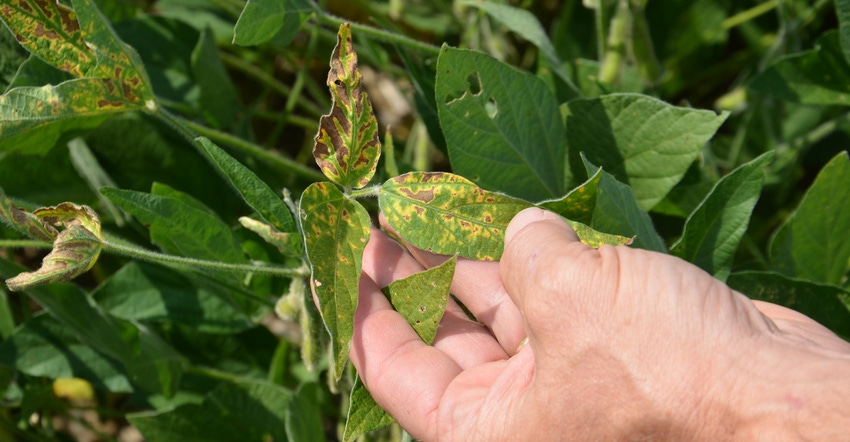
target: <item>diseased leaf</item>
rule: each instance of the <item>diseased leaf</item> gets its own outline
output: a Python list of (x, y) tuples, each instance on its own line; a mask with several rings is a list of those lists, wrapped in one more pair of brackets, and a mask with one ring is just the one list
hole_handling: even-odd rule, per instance
[(262, 218), (280, 232), (297, 232), (297, 228), (290, 212), (279, 196), (250, 170), (232, 157), (219, 147), (206, 138), (202, 137), (195, 141), (213, 164), (224, 176), (247, 204), (259, 213)]
[(61, 225), (65, 227), (55, 238), (52, 251), (43, 259), (41, 267), (33, 272), (25, 272), (6, 280), (7, 287), (13, 291), (24, 290), (34, 286), (57, 282), (66, 282), (78, 276), (91, 268), (99, 256), (102, 246), (102, 238), (99, 219), (96, 213), (87, 206), (80, 206), (70, 203), (63, 203), (57, 206), (39, 209), (32, 213), (46, 224)]
[[(499, 193), (486, 191), (462, 176), (439, 172), (412, 172), (391, 179), (384, 183), (379, 194), (379, 205), (389, 224), (404, 240), (419, 248), (439, 254), (456, 255), (479, 260), (499, 260), (503, 252), (505, 229), (515, 215), (533, 204)], [(629, 243), (629, 238), (603, 234), (579, 223), (567, 220), (586, 244), (596, 247), (604, 243), (617, 245)]]
[(368, 213), (359, 203), (347, 197), (332, 183), (322, 182), (310, 185), (302, 195), (299, 206), (305, 246), (311, 267), (313, 291), (318, 299), (322, 317), (331, 337), (333, 359), (333, 372), (335, 379), (340, 379), (348, 356), (353, 330), (353, 319), (358, 301), (358, 287), (361, 270), (361, 259), (370, 235), (371, 222)]
[(13, 89), (0, 97), (0, 120), (4, 121), (0, 129), (0, 152), (14, 150), (24, 153), (43, 154), (55, 145), (62, 133), (73, 129), (80, 130), (90, 129), (98, 126), (107, 118), (114, 114), (142, 108), (144, 104), (137, 101), (126, 101), (119, 84), (109, 79), (81, 78), (68, 81), (55, 86), (48, 85), (41, 87), (21, 87)]
[(732, 288), (753, 299), (774, 303), (793, 309), (811, 318), (846, 339), (850, 338), (850, 305), (846, 304), (850, 297), (850, 293), (836, 286), (821, 284), (799, 279), (795, 279), (778, 273), (749, 271), (731, 274), (728, 279), (727, 284)]
[(288, 46), (301, 27), (307, 19), (312, 8), (307, 0), (248, 0), (240, 15), (233, 32), (233, 43), (242, 46), (258, 45), (276, 39), (275, 43), (281, 46)]
[(77, 77), (82, 77), (97, 63), (94, 53), (83, 40), (76, 14), (72, 9), (59, 4), (57, 0), (17, 0), (4, 3), (0, 10), (0, 15), (9, 28), (12, 29), (19, 43), (32, 53), (48, 63)]
[(739, 167), (721, 179), (686, 221), (683, 236), (671, 249), (673, 254), (695, 264), (719, 280), (724, 281), (729, 274), (738, 245), (746, 230), (754, 207), (759, 197), (765, 178), (765, 168), (773, 158), (773, 153), (769, 152)]
[[(629, 186), (619, 182), (610, 174), (603, 170), (598, 187), (596, 204), (593, 215), (592, 227), (597, 230), (634, 238), (632, 244), (636, 247), (660, 252), (667, 253), (667, 246), (655, 230), (651, 219), (647, 213), (640, 208)], [(587, 175), (593, 175), (599, 172), (599, 168), (583, 159), (587, 168)]]
[(47, 314), (41, 314), (27, 321), (17, 328), (12, 336), (0, 345), (0, 365), (11, 366), (30, 376), (46, 377), (52, 379), (74, 377), (85, 379), (98, 389), (115, 392), (132, 392), (133, 389), (120, 362), (100, 353), (90, 346), (80, 343), (69, 329)]
[(34, 214), (22, 209), (16, 207), (0, 187), (0, 218), (16, 230), (33, 238), (52, 243), (59, 232), (53, 227)]
[(293, 393), (277, 385), (263, 381), (246, 381), (236, 382), (223, 382), (206, 396), (201, 404), (187, 404), (163, 411), (135, 413), (127, 416), (130, 423), (139, 430), (147, 440), (165, 442), (210, 441), (216, 440), (227, 441), (287, 441), (284, 417)]
[(571, 180), (566, 163), (565, 137), (556, 99), (542, 80), (481, 53), (443, 46), (437, 63), (436, 98), (441, 126), (445, 135), (452, 166), (455, 173), (469, 178), (483, 188), (501, 192), (530, 201), (539, 201), (565, 195)]
[(537, 205), (540, 207), (555, 212), (563, 217), (583, 224), (590, 225), (592, 221), (593, 212), (596, 205), (597, 190), (601, 177), (601, 168), (584, 183), (561, 198), (542, 202)]
[(818, 40), (814, 49), (797, 54), (788, 55), (777, 60), (751, 83), (750, 87), (758, 91), (772, 94), (786, 101), (805, 104), (827, 104), (850, 105), (850, 63), (842, 49), (838, 31), (829, 31)]
[(771, 241), (770, 252), (773, 270), (789, 276), (816, 282), (839, 285), (843, 283), (850, 266), (850, 243), (847, 239), (847, 233), (850, 229), (850, 212), (847, 208), (847, 201), (850, 201), (850, 159), (847, 152), (841, 152), (824, 167), (804, 196), (797, 209), (777, 231)]
[(380, 154), (380, 145), (377, 120), (374, 115), (367, 93), (362, 88), (362, 76), (357, 65), (357, 56), (353, 48), (350, 27), (345, 22), (339, 29), (337, 44), (331, 57), (327, 83), (333, 98), (331, 113), (321, 118), (319, 130), (315, 138), (314, 156), (321, 170), (332, 181), (346, 187), (361, 188), (368, 184), (375, 172)]
[(610, 94), (595, 99), (575, 100), (568, 103), (566, 125), (567, 141), (569, 145), (570, 160), (574, 173), (582, 169), (581, 154), (585, 155), (588, 161), (599, 166), (622, 182), (630, 186), (640, 207), (644, 210), (649, 210), (655, 205), (680, 181), (703, 147), (728, 116), (728, 113), (717, 114), (711, 111), (675, 107), (651, 97), (638, 94)]

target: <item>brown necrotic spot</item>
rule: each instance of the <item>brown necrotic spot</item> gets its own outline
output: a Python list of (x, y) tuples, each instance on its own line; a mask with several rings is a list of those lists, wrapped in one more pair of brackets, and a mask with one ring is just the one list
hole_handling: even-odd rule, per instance
[(433, 188), (426, 190), (419, 190), (415, 192), (410, 189), (406, 188), (400, 188), (399, 191), (407, 197), (411, 199), (417, 200), (426, 203), (432, 202), (435, 198), (435, 193)]

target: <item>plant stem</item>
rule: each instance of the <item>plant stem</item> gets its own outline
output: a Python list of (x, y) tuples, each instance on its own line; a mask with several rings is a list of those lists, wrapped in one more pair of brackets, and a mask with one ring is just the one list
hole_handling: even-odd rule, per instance
[(348, 21), (342, 18), (333, 15), (323, 10), (312, 1), (311, 4), (317, 16), (321, 21), (338, 26), (344, 23), (349, 23), (352, 30), (375, 39), (408, 47), (432, 56), (438, 56), (440, 48), (436, 46), (416, 40), (401, 34), (397, 34), (368, 26)]
[(631, 14), (628, 5), (627, 0), (618, 0), (617, 7), (611, 22), (609, 33), (607, 39), (607, 45), (605, 55), (600, 66), (599, 79), (600, 83), (610, 84), (614, 83), (618, 80), (625, 57), (626, 46), (625, 41), (629, 27)]
[(381, 187), (380, 185), (376, 185), (368, 187), (361, 189), (353, 190), (348, 193), (349, 196), (353, 198), (374, 197), (378, 197)]
[(597, 58), (600, 62), (605, 58), (606, 41), (605, 10), (605, 2), (608, 0), (596, 0), (595, 19), (595, 27), (597, 43)]
[(727, 30), (753, 19), (770, 11), (778, 6), (778, 0), (769, 0), (737, 14), (724, 20), (721, 24), (722, 30)]
[(105, 240), (101, 242), (104, 251), (111, 252), (137, 259), (155, 262), (173, 264), (222, 272), (245, 273), (253, 273), (284, 277), (302, 277), (310, 274), (303, 268), (291, 268), (276, 266), (266, 266), (246, 264), (236, 264), (190, 258), (165, 254), (144, 249), (139, 247), (126, 245)]
[(15, 240), (7, 239), (5, 240), (0, 240), (0, 248), (22, 248), (26, 247), (41, 248), (51, 248), (52, 244), (45, 242), (37, 240)]
[(289, 172), (311, 181), (319, 181), (324, 180), (324, 176), (318, 171), (288, 158), (273, 153), (261, 147), (230, 134), (206, 127), (200, 124), (187, 120), (179, 119), (181, 123), (190, 128), (199, 134), (206, 137), (215, 142), (226, 144), (237, 150), (265, 161), (283, 171)]

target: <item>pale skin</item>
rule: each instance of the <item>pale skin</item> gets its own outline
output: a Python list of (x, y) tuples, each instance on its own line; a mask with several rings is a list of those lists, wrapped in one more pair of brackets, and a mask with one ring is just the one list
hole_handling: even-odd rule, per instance
[(451, 291), (479, 321), (470, 320), (457, 304), (450, 301), (433, 345), (425, 345), (381, 293), (378, 288), (446, 259), (415, 249), (406, 250), (376, 229), (364, 254), (359, 300), (350, 357), (374, 399), (416, 438), (427, 441), (602, 440), (847, 440), (850, 429), (850, 345), (808, 317), (776, 305), (752, 301), (696, 267), (674, 257), (623, 246), (592, 249), (579, 242), (574, 232), (556, 214), (530, 208), (517, 215), (507, 229), (504, 254), (500, 262), (458, 261)]

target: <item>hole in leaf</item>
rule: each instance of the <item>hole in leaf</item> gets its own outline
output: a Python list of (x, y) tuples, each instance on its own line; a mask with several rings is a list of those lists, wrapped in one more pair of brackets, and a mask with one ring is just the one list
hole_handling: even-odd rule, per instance
[(476, 72), (474, 72), (467, 77), (467, 81), (469, 86), (469, 90), (472, 94), (476, 96), (480, 94), (482, 90), (480, 78), (479, 74)]
[(455, 101), (462, 99), (466, 94), (468, 92), (464, 91), (452, 91), (454, 92), (450, 93), (446, 96), (445, 103), (448, 105)]
[(494, 98), (490, 97), (488, 101), (485, 104), (485, 109), (488, 115), (491, 119), (495, 118), (498, 112), (498, 109), (497, 104)]

